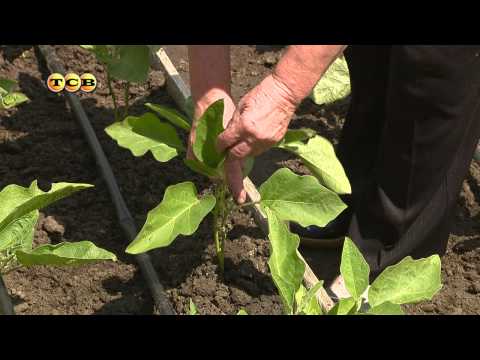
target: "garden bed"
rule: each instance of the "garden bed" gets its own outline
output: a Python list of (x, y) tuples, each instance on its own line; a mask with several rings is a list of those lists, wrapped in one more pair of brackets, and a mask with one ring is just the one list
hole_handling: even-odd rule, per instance
[[(132, 258), (124, 254), (125, 244), (107, 190), (103, 184), (87, 145), (63, 98), (48, 91), (44, 84), (48, 71), (39, 61), (32, 47), (9, 47), (0, 50), (0, 75), (19, 80), (21, 90), (33, 101), (9, 112), (0, 120), (0, 187), (15, 183), (25, 186), (37, 178), (41, 186), (60, 181), (93, 183), (96, 187), (71, 197), (45, 210), (35, 233), (35, 243), (57, 242), (61, 238), (68, 240), (90, 240), (120, 256), (118, 261), (65, 269), (43, 267), (19, 270), (4, 277), (14, 301), (16, 313), (23, 314), (148, 314), (153, 313), (153, 304), (147, 288)], [(190, 297), (194, 300), (201, 314), (234, 314), (242, 307), (252, 314), (281, 314), (281, 303), (268, 272), (269, 247), (264, 235), (246, 212), (237, 212), (233, 218), (233, 229), (226, 244), (225, 279), (217, 277), (215, 251), (211, 239), (208, 220), (203, 223), (195, 236), (178, 238), (170, 248), (152, 251), (152, 259), (177, 313), (186, 313)], [(177, 158), (165, 164), (159, 164), (149, 155), (135, 159), (129, 151), (120, 148), (102, 130), (113, 121), (113, 106), (108, 95), (103, 69), (89, 53), (75, 46), (56, 46), (57, 54), (69, 71), (94, 73), (101, 84), (95, 93), (81, 95), (81, 101), (110, 161), (127, 204), (139, 227), (143, 224), (148, 211), (160, 201), (167, 186), (192, 178), (206, 191), (209, 184), (191, 172)], [(480, 206), (480, 166), (473, 164), (460, 199), (448, 253), (443, 262), (444, 289), (429, 303), (407, 307), (408, 313), (453, 313), (480, 314)], [(262, 79), (276, 63), (280, 53), (250, 46), (234, 46), (232, 62), (233, 72), (233, 95), (237, 99)], [(311, 127), (335, 143), (342, 125), (348, 103), (325, 109), (306, 101), (297, 113), (294, 125)], [(174, 105), (165, 89), (163, 73), (154, 71), (146, 85), (131, 87), (132, 99), (131, 114), (139, 114), (145, 111), (144, 102)], [(299, 162), (280, 151), (272, 151), (257, 159), (251, 178), (258, 185), (278, 167), (287, 166), (299, 173), (307, 172)], [(335, 274), (339, 251), (314, 252), (302, 250), (304, 256), (320, 278), (329, 280)], [(188, 65), (185, 49), (181, 47), (167, 47), (167, 51), (182, 75), (187, 77)]]

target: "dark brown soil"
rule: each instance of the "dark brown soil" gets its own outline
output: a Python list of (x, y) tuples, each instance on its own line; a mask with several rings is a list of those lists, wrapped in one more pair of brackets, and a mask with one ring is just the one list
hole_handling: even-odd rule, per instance
[[(17, 314), (150, 314), (154, 311), (151, 296), (132, 258), (124, 254), (125, 240), (117, 222), (108, 194), (82, 135), (62, 96), (51, 94), (44, 85), (48, 72), (31, 46), (0, 47), (0, 75), (19, 80), (21, 90), (33, 101), (0, 115), (0, 189), (11, 183), (27, 186), (34, 178), (46, 189), (51, 182), (67, 181), (93, 183), (95, 188), (73, 196), (45, 209), (35, 234), (35, 243), (90, 240), (120, 256), (117, 263), (108, 262), (74, 268), (39, 267), (19, 270), (6, 276), (5, 280), (14, 300)], [(268, 272), (269, 245), (248, 214), (240, 212), (233, 217), (233, 227), (226, 245), (226, 271), (224, 279), (218, 279), (215, 255), (209, 231), (209, 220), (202, 223), (196, 236), (178, 238), (172, 247), (152, 252), (152, 259), (177, 313), (186, 313), (191, 297), (202, 314), (234, 314), (242, 307), (252, 314), (280, 314), (281, 305)], [(82, 103), (108, 156), (128, 206), (140, 228), (148, 211), (160, 201), (167, 186), (193, 178), (202, 191), (209, 185), (185, 168), (180, 159), (174, 159), (166, 164), (159, 164), (149, 155), (136, 159), (126, 150), (119, 148), (102, 130), (113, 121), (112, 102), (108, 96), (103, 69), (89, 53), (75, 46), (56, 46), (57, 53), (70, 71), (94, 73), (101, 84), (95, 93), (81, 96)], [(408, 313), (480, 314), (480, 258), (480, 230), (479, 226), (480, 168), (472, 164), (471, 172), (461, 195), (448, 253), (443, 260), (444, 289), (432, 302), (408, 307)], [(278, 49), (250, 46), (232, 46), (233, 96), (238, 99), (256, 84), (271, 70), (279, 56)], [(324, 109), (306, 101), (299, 110), (293, 124), (312, 128), (337, 143), (348, 102)], [(153, 72), (147, 84), (132, 87), (131, 114), (144, 113), (143, 102), (173, 104), (165, 90), (162, 72)], [(278, 167), (287, 166), (300, 173), (307, 172), (298, 161), (279, 151), (272, 151), (257, 159), (252, 178), (259, 185)], [(338, 268), (338, 251), (313, 252), (301, 251), (321, 279), (330, 279)], [(167, 46), (167, 50), (183, 76), (188, 77), (188, 61), (184, 46)], [(121, 96), (120, 84), (116, 85), (117, 96)], [(63, 232), (55, 223), (65, 228)]]

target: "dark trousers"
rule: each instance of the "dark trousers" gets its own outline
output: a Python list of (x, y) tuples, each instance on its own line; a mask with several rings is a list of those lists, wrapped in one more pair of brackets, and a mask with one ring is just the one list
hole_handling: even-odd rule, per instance
[(349, 201), (353, 214), (349, 229), (349, 235), (363, 253), (371, 267), (373, 276), (386, 267), (399, 261), (408, 255), (417, 258), (438, 254), (443, 255), (446, 249), (453, 212), (463, 181), (468, 171), (480, 134), (480, 46), (350, 46), (345, 53), (350, 70), (352, 91), (350, 108), (338, 148), (338, 155), (344, 166), (352, 185), (352, 195)]

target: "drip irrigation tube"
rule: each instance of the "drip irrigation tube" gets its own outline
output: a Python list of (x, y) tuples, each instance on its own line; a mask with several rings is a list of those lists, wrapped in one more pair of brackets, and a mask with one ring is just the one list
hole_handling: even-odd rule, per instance
[[(134, 221), (125, 203), (108, 160), (99, 142), (88, 118), (77, 96), (72, 93), (67, 92), (65, 95), (76, 118), (95, 157), (97, 163), (108, 189), (116, 210), (118, 221), (126, 236), (129, 243), (136, 237), (138, 232)], [(159, 280), (148, 254), (140, 254), (134, 256), (139, 266), (153, 297), (156, 307), (158, 313), (162, 315), (173, 315), (175, 313), (162, 285)], [(50, 71), (64, 74), (65, 70), (60, 62), (57, 58), (54, 50), (51, 46), (45, 45), (39, 45), (38, 47), (45, 60)]]

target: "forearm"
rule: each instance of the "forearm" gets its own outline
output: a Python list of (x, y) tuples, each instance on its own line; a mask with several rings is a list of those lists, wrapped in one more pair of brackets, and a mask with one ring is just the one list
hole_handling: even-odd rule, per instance
[(275, 68), (272, 75), (283, 88), (285, 94), (293, 104), (297, 105), (310, 94), (313, 88), (328, 68), (345, 49), (347, 45), (292, 45), (287, 50)]
[(230, 101), (231, 87), (230, 58), (230, 47), (227, 45), (193, 45), (188, 47), (189, 53), (189, 63), (190, 81), (193, 100), (196, 106), (196, 117), (202, 114), (211, 103), (219, 99), (226, 98)]

